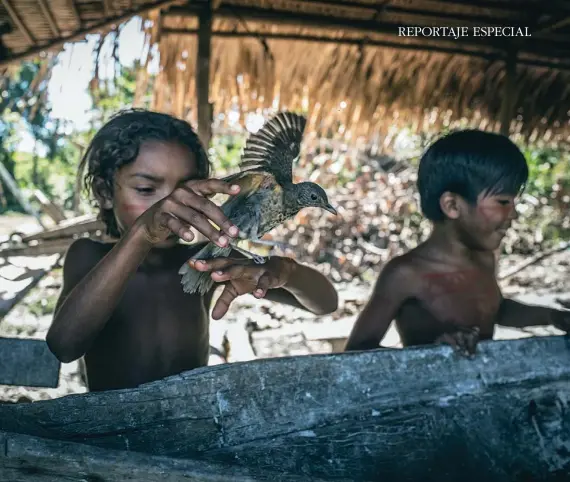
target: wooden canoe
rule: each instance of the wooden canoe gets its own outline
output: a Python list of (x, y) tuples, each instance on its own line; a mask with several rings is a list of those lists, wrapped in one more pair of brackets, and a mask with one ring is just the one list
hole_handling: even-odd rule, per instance
[(447, 346), (268, 359), (198, 369), (133, 389), (67, 396), (58, 400), (0, 405), (0, 439), (4, 448), (0, 455), (0, 481), (3, 472), (18, 480), (161, 480), (258, 480), (451, 481), (562, 481), (570, 478), (570, 345), (566, 336), (483, 342), (472, 360), (460, 356)]

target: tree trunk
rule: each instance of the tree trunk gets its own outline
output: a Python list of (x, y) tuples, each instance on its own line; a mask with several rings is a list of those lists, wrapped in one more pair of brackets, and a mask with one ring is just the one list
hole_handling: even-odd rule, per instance
[(52, 401), (0, 406), (0, 430), (85, 444), (113, 450), (140, 452), (152, 455), (235, 464), (262, 474), (266, 471), (294, 476), (362, 481), (390, 480), (409, 481), (562, 481), (570, 472), (570, 353), (565, 336), (482, 342), (474, 359), (462, 358), (446, 346), (258, 360), (199, 369), (133, 389), (70, 396)]

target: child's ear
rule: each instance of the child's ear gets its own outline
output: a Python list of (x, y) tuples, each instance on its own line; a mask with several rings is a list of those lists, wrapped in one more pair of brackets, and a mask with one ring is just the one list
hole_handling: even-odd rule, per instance
[(447, 191), (440, 196), (440, 207), (445, 216), (450, 219), (458, 219), (460, 215), (461, 209), (461, 205), (462, 199), (458, 194)]
[(109, 210), (113, 208), (112, 194), (107, 183), (102, 179), (97, 177), (93, 179), (92, 186), (92, 191), (100, 206), (103, 209)]

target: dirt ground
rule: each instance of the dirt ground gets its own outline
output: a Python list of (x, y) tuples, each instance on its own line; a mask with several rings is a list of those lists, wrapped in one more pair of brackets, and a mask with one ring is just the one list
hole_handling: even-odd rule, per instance
[[(331, 352), (338, 348), (337, 342), (347, 336), (371, 289), (370, 283), (354, 281), (336, 283), (340, 298), (339, 310), (330, 316), (318, 317), (292, 308), (257, 300), (247, 295), (238, 299), (224, 319), (211, 324), (211, 344), (218, 349), (229, 345), (229, 361), (241, 361), (257, 357), (261, 358)], [(570, 300), (570, 278), (568, 274), (570, 263), (570, 249), (541, 260), (500, 284), (506, 296), (530, 303), (561, 307), (556, 299)], [(53, 308), (61, 286), (61, 268), (47, 276), (14, 308), (0, 322), (0, 336), (44, 339), (52, 318)], [(4, 386), (0, 385), (0, 400), (10, 401), (47, 399), (86, 391), (78, 362), (61, 365), (59, 386), (55, 389), (44, 389)], [(34, 258), (11, 258), (12, 265), (0, 266), (0, 295), (4, 303), (30, 281), (18, 280), (18, 276), (25, 276), (26, 270), (46, 267), (54, 262), (55, 256)], [(29, 232), (35, 230), (37, 225), (33, 219), (19, 216), (0, 216), (0, 237), (5, 236), (16, 229)], [(495, 339), (507, 339), (562, 333), (552, 327), (540, 327), (521, 330), (498, 327), (495, 333)], [(501, 258), (499, 272), (503, 272), (526, 260), (521, 255)], [(398, 335), (393, 325), (382, 342), (382, 346), (401, 347)], [(220, 363), (219, 358), (213, 356), (210, 363)]]

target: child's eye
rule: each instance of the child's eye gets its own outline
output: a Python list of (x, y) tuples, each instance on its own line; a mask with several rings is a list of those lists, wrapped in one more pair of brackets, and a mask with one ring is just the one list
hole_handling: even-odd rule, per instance
[(142, 194), (151, 194), (154, 192), (154, 188), (148, 187), (135, 187), (135, 190), (138, 192)]
[(509, 200), (498, 200), (499, 204), (506, 206), (507, 205), (511, 204), (511, 201)]

